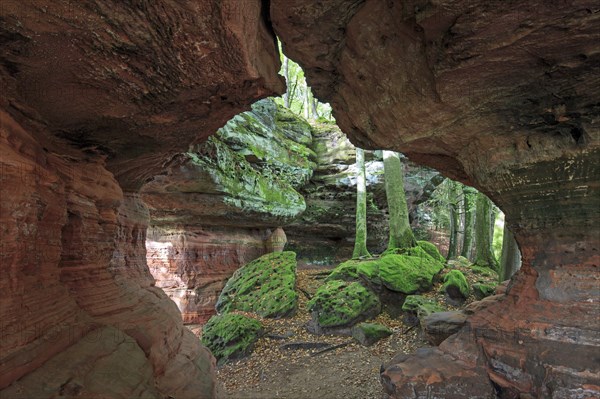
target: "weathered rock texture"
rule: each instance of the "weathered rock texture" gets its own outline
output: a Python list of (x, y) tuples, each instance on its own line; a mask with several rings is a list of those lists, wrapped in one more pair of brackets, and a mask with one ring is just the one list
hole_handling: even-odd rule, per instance
[(255, 100), (283, 89), (276, 75), (279, 65), (273, 36), (265, 24), (261, 1), (189, 2), (133, 3), (84, 1), (33, 2), (3, 1), (0, 10), (0, 82), (1, 276), (0, 396), (15, 398), (74, 397), (173, 397), (182, 398), (215, 397), (214, 358), (183, 325), (175, 304), (155, 284), (146, 264), (145, 247), (148, 210), (135, 192), (147, 179), (163, 171), (163, 166), (174, 154), (186, 150), (191, 142), (204, 138)]
[[(440, 169), (448, 175), (481, 189), (504, 211), (523, 255), (523, 269), (514, 277), (505, 299), (473, 315), (457, 338), (436, 350), (399, 360), (381, 374), (388, 396), (403, 398), (431, 395), (445, 397), (488, 397), (496, 390), (506, 397), (592, 397), (600, 395), (599, 341), (598, 270), (599, 263), (600, 163), (599, 137), (600, 59), (600, 11), (595, 1), (544, 2), (535, 0), (517, 5), (509, 2), (469, 1), (405, 2), (339, 0), (320, 4), (305, 0), (271, 0), (271, 18), (287, 54), (304, 67), (309, 84), (320, 99), (332, 103), (338, 123), (354, 142), (365, 147), (397, 149), (412, 159)], [(485, 376), (491, 381), (469, 391), (469, 378)]]
[[(235, 116), (207, 142), (190, 147), (189, 151), (173, 158), (163, 174), (156, 177), (141, 189), (143, 198), (150, 208), (150, 227), (146, 244), (148, 264), (157, 284), (176, 302), (187, 324), (204, 323), (215, 311), (216, 300), (227, 279), (240, 267), (270, 250), (269, 236), (280, 226), (284, 226), (289, 240), (288, 248), (297, 252), (300, 261), (326, 264), (346, 259), (352, 253), (355, 223), (356, 184), (355, 149), (335, 124), (310, 123), (267, 98), (254, 104), (251, 110)], [(387, 234), (386, 200), (383, 185), (383, 162), (371, 153), (367, 164), (369, 185), (369, 245), (376, 250), (384, 250)], [(411, 209), (427, 198), (442, 178), (436, 171), (411, 164), (407, 166), (405, 186)]]

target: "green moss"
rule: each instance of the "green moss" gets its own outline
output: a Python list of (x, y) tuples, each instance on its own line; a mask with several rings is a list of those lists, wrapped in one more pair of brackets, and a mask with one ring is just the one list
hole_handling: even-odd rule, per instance
[(450, 297), (455, 298), (459, 297), (466, 298), (470, 295), (470, 288), (467, 280), (462, 272), (458, 270), (452, 270), (445, 275), (443, 287), (446, 292)]
[(402, 308), (403, 311), (415, 314), (420, 318), (438, 312), (442, 312), (447, 310), (434, 300), (426, 298), (420, 295), (410, 295), (406, 297), (406, 298)]
[(357, 282), (347, 282), (337, 280), (327, 282), (318, 289), (314, 296), (308, 303), (308, 309), (312, 312), (313, 318), (321, 327), (341, 327), (350, 326), (360, 321), (374, 316), (380, 312), (381, 305), (376, 295), (366, 288)]
[(266, 254), (237, 270), (227, 283), (219, 296), (216, 307), (218, 312), (225, 313), (234, 310), (253, 312), (264, 317), (282, 317), (292, 314), (297, 306), (297, 296), (295, 288), (296, 253), (289, 251), (283, 252)]
[(381, 339), (392, 335), (393, 331), (384, 325), (372, 323), (360, 323), (352, 328), (352, 336), (359, 342), (364, 345), (369, 346), (373, 344)]
[(357, 266), (357, 274), (374, 285), (382, 285), (393, 291), (400, 292), (406, 294), (412, 294), (419, 291), (425, 291), (431, 288), (433, 281), (433, 277), (440, 272), (443, 267), (441, 263), (434, 260), (421, 249), (417, 247), (416, 251), (421, 252), (421, 256), (413, 256), (405, 254), (397, 255), (393, 254), (384, 256), (377, 260), (362, 262)]
[(242, 357), (248, 354), (253, 343), (258, 339), (262, 326), (259, 321), (239, 314), (224, 314), (226, 315), (214, 316), (204, 325), (202, 333), (202, 343), (209, 348), (218, 361), (222, 363), (230, 359)]
[(429, 255), (434, 259), (442, 263), (445, 263), (446, 259), (442, 256), (437, 248), (433, 243), (426, 241), (417, 241), (417, 245), (422, 249)]
[(479, 266), (474, 264), (470, 266), (469, 267), (472, 273), (483, 276), (493, 278), (494, 280), (498, 280), (498, 274), (493, 270), (489, 268), (484, 266)]
[(482, 299), (489, 296), (494, 295), (497, 284), (497, 283), (486, 284), (480, 283), (476, 283), (478, 284), (473, 284), (472, 289), (473, 287), (473, 292), (476, 298), (481, 300)]
[(325, 282), (336, 280), (349, 281), (354, 281), (358, 279), (357, 269), (357, 265), (362, 262), (355, 260), (349, 260), (342, 263), (332, 270), (332, 271), (325, 280)]

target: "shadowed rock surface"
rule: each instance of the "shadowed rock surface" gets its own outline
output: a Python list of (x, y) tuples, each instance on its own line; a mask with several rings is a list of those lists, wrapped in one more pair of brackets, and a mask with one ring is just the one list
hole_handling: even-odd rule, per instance
[[(532, 1), (518, 5), (495, 1), (443, 1), (435, 2), (337, 1), (316, 4), (306, 0), (272, 0), (271, 9), (272, 23), (288, 55), (302, 65), (312, 89), (321, 100), (331, 102), (337, 122), (355, 144), (369, 148), (392, 148), (485, 192), (503, 211), (523, 254), (523, 268), (514, 278), (506, 299), (471, 316), (466, 331), (453, 341), (452, 351), (445, 347), (398, 361), (381, 373), (389, 396), (401, 398), (425, 396), (425, 385), (417, 385), (408, 392), (403, 387), (442, 369), (447, 356), (482, 378), (488, 377), (502, 395), (561, 398), (597, 396), (600, 384), (598, 364), (591, 360), (598, 355), (598, 285), (600, 196), (598, 178), (600, 172), (599, 125), (600, 72), (599, 9), (592, 1), (552, 3)], [(428, 387), (428, 394), (456, 398), (468, 377), (460, 368), (449, 369), (441, 381)], [(410, 374), (402, 371), (406, 364), (412, 364)]]
[[(1, 396), (30, 398), (77, 394), (122, 397), (214, 397), (214, 359), (183, 326), (178, 311), (149, 274), (144, 245), (149, 212), (136, 191), (149, 180), (164, 173), (175, 155), (189, 150), (259, 98), (284, 91), (271, 21), (289, 56), (301, 64), (317, 97), (332, 104), (337, 122), (357, 146), (400, 150), (413, 160), (442, 170), (445, 174), (476, 186), (499, 205), (522, 251), (523, 267), (511, 281), (505, 296), (469, 316), (466, 327), (434, 349), (395, 359), (381, 374), (388, 396), (407, 398), (429, 394), (447, 397), (514, 397), (583, 398), (600, 396), (598, 277), (600, 230), (600, 175), (599, 124), (600, 73), (599, 8), (595, 1), (525, 2), (470, 0), (410, 1), (312, 0), (114, 2), (89, 0), (24, 2), (8, 0), (0, 8), (0, 126), (2, 275), (0, 382)], [(127, 373), (116, 377), (105, 370), (118, 371), (127, 364)], [(256, 240), (254, 233), (246, 233), (244, 240)]]

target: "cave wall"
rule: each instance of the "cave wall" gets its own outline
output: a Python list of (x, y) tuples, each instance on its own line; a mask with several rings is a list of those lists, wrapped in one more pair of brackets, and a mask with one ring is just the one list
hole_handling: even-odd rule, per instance
[(599, 6), (591, 1), (544, 2), (534, 0), (517, 4), (497, 1), (335, 1), (317, 4), (304, 0), (272, 0), (271, 20), (287, 54), (301, 65), (317, 98), (331, 102), (337, 122), (355, 144), (365, 147), (396, 149), (411, 159), (438, 169), (448, 176), (479, 188), (501, 208), (523, 254), (523, 269), (513, 278), (506, 297), (471, 317), (465, 330), (436, 349), (394, 359), (381, 374), (389, 397), (408, 398), (436, 395), (443, 397), (518, 397), (583, 398), (600, 396), (598, 356), (599, 351), (598, 292), (600, 189), (598, 182), (599, 154), (600, 43), (597, 34), (600, 27)]
[(146, 2), (63, 1), (22, 3), (8, 0), (0, 8), (0, 155), (1, 286), (0, 396), (13, 398), (52, 397), (216, 397), (214, 358), (183, 325), (178, 308), (155, 283), (147, 265), (145, 245), (149, 214), (137, 191), (149, 178), (161, 173), (172, 156), (186, 150), (191, 143), (202, 140), (257, 99), (283, 90), (282, 80), (276, 76), (279, 66), (274, 37), (265, 22), (261, 1), (188, 2), (184, 1)]

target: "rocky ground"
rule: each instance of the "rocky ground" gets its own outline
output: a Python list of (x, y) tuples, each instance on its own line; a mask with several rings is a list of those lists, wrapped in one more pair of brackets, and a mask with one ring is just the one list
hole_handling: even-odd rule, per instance
[[(231, 361), (219, 367), (218, 378), (222, 386), (222, 397), (227, 399), (248, 398), (295, 398), (299, 399), (310, 398), (380, 398), (383, 394), (379, 378), (381, 364), (388, 362), (395, 354), (412, 352), (419, 347), (430, 346), (419, 327), (405, 324), (401, 316), (393, 317), (385, 310), (372, 321), (387, 326), (393, 330), (393, 334), (369, 347), (362, 346), (350, 336), (316, 335), (307, 332), (306, 323), (311, 319), (306, 307), (308, 299), (322, 283), (330, 270), (303, 265), (297, 272), (297, 289), (299, 296), (298, 312), (292, 317), (275, 320), (263, 317), (264, 334), (257, 342), (251, 355), (243, 359)], [(436, 299), (450, 310), (458, 309), (444, 302), (444, 293), (438, 292), (438, 284), (426, 296)], [(467, 299), (465, 305), (475, 300), (472, 296)], [(470, 274), (464, 273), (470, 281)], [(195, 333), (200, 333), (196, 326)], [(257, 315), (245, 314), (252, 317)]]

